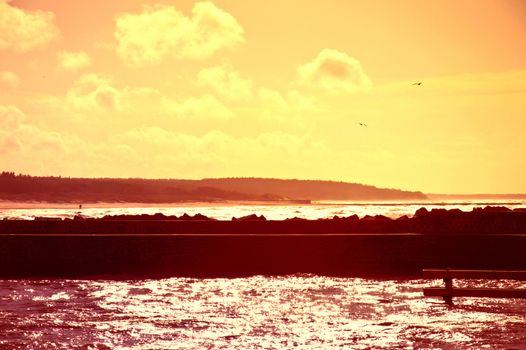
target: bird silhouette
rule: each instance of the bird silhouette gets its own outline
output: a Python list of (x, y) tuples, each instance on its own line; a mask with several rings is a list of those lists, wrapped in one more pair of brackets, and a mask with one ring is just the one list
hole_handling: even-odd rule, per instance
[(367, 127), (367, 124), (359, 122), (358, 125), (361, 126)]
[(421, 82), (416, 82), (411, 85), (415, 85), (419, 86), (423, 83)]

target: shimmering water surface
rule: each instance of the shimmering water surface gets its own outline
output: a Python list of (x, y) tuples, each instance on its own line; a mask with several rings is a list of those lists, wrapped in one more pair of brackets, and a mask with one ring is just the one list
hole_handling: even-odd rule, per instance
[(458, 200), (436, 201), (376, 202), (321, 201), (310, 204), (271, 205), (255, 204), (246, 204), (242, 205), (223, 203), (167, 204), (122, 203), (85, 203), (80, 210), (78, 204), (56, 203), (22, 202), (0, 202), (0, 219), (31, 219), (38, 217), (72, 218), (79, 213), (85, 217), (102, 217), (106, 215), (141, 214), (151, 214), (160, 213), (179, 216), (185, 213), (190, 215), (201, 214), (220, 220), (229, 220), (233, 217), (240, 217), (252, 214), (263, 215), (270, 220), (281, 220), (296, 217), (310, 219), (327, 218), (335, 216), (350, 216), (355, 214), (361, 217), (368, 215), (383, 215), (394, 218), (404, 215), (412, 216), (419, 208), (424, 207), (430, 210), (437, 208), (448, 209), (458, 208), (464, 211), (470, 211), (475, 207), (496, 206), (505, 206), (511, 209), (520, 208), (526, 208), (526, 199), (507, 199), (493, 200)]
[(415, 281), (371, 280), (300, 275), (278, 277), (256, 277), (234, 279), (193, 279), (175, 278), (160, 280), (120, 281), (13, 280), (0, 282), (0, 348), (41, 349), (265, 349), (289, 348), (314, 349), (342, 348), (359, 349), (483, 349), (526, 348), (526, 301), (518, 300), (477, 299), (457, 298), (455, 307), (447, 307), (440, 299), (423, 299), (421, 288), (435, 283), (431, 281)]
[[(416, 280), (380, 280), (303, 275), (286, 276), (259, 276), (231, 279), (199, 279), (175, 278), (156, 280), (113, 281), (105, 280), (0, 280), (0, 349), (270, 349), (289, 348), (312, 349), (526, 349), (526, 300), (508, 299), (455, 298), (455, 306), (448, 308), (441, 299), (423, 298), (422, 287), (442, 285), (442, 281)], [(124, 206), (103, 204), (83, 206), (82, 215), (90, 217), (117, 214), (150, 214), (161, 212), (167, 215), (201, 214), (220, 219), (229, 219), (255, 213), (271, 219), (280, 219), (298, 216), (312, 219), (356, 214), (360, 216), (381, 214), (392, 217), (411, 215), (420, 207), (457, 208), (468, 211), (475, 207), (490, 205), (505, 205), (511, 208), (525, 207), (524, 201), (485, 201), (398, 203), (318, 203), (311, 205), (265, 206), (213, 205), (146, 206), (142, 205)], [(79, 211), (78, 206), (67, 204), (50, 206), (39, 203), (4, 203), (0, 204), (0, 218), (72, 217)], [(496, 285), (508, 287), (526, 288), (526, 283), (507, 281), (493, 282), (471, 281), (478, 286)]]

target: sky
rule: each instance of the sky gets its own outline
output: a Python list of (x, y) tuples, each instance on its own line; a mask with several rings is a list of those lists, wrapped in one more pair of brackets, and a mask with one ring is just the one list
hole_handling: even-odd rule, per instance
[(368, 1), (341, 0), (241, 1), (150, 1), (0, 0), (0, 170), (27, 174), (86, 177), (206, 178), (213, 177), (261, 177), (336, 180), (431, 193), (526, 193), (526, 2), (520, 0)]

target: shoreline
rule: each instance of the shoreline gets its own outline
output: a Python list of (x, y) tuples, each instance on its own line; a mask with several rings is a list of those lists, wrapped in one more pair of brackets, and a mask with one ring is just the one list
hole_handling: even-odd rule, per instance
[(15, 201), (0, 199), (0, 209), (78, 209), (78, 205), (82, 205), (83, 209), (92, 208), (151, 208), (164, 207), (168, 208), (187, 207), (198, 207), (233, 206), (240, 205), (245, 206), (256, 205), (260, 206), (287, 205), (308, 205), (312, 204), (312, 200), (285, 200), (237, 201), (228, 200), (206, 201), (190, 201), (168, 202), (145, 202), (105, 201), (93, 202), (71, 201), (38, 201), (34, 200), (22, 201)]

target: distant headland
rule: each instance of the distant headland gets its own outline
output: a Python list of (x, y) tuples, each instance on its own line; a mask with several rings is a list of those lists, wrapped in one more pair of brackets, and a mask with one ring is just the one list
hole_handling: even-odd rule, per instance
[(104, 178), (75, 178), (55, 176), (32, 176), (3, 171), (0, 175), (0, 200), (19, 201), (72, 202), (120, 202), (153, 203), (204, 202), (239, 201), (280, 202), (306, 202), (320, 200), (415, 200), (428, 199), (423, 192), (381, 188), (363, 184), (331, 181), (261, 178), (214, 178), (197, 180), (177, 179)]

